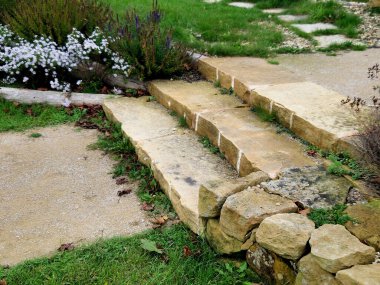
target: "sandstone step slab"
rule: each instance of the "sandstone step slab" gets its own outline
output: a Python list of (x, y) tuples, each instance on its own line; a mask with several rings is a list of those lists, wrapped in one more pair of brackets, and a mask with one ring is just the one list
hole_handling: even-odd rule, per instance
[(139, 99), (131, 98), (110, 99), (105, 101), (103, 107), (108, 117), (114, 121), (121, 123), (123, 132), (131, 141), (135, 147), (139, 159), (142, 163), (151, 167), (154, 174), (164, 192), (168, 196), (181, 220), (193, 231), (200, 234), (204, 232), (205, 221), (199, 217), (198, 206), (199, 186), (209, 180), (223, 180), (228, 182), (236, 178), (236, 172), (223, 160), (217, 156), (213, 155), (198, 142), (198, 137), (192, 131), (178, 128), (178, 123), (176, 119), (168, 114), (167, 110), (155, 102), (147, 102), (147, 96)]
[(302, 78), (278, 66), (272, 65), (261, 59), (244, 57), (232, 58), (214, 58), (202, 57), (198, 63), (199, 70), (207, 79), (220, 82), (223, 87), (228, 88), (232, 87), (237, 95), (245, 102), (252, 106), (260, 106), (269, 112), (275, 113), (281, 123), (302, 138), (319, 147), (336, 151), (343, 150), (354, 151), (355, 148), (351, 140), (353, 135), (356, 134), (355, 125), (357, 120), (350, 109), (342, 107), (340, 101), (346, 98), (340, 94), (313, 83), (307, 82)]
[(181, 81), (154, 81), (149, 86), (149, 91), (161, 104), (186, 118), (187, 123), (199, 134), (209, 138), (214, 145), (218, 146), (227, 159), (237, 170), (240, 175), (244, 176), (254, 171), (265, 171), (271, 178), (275, 178), (281, 170), (288, 167), (314, 165), (313, 161), (304, 154), (303, 146), (286, 136), (277, 134), (272, 124), (262, 121), (244, 104), (234, 96), (223, 95), (208, 82), (199, 82), (189, 83)]

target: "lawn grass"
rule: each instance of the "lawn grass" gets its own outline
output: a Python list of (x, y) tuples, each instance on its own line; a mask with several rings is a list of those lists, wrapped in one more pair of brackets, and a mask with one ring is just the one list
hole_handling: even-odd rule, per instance
[[(199, 52), (206, 52), (213, 55), (228, 56), (240, 55), (266, 57), (273, 53), (270, 48), (274, 48), (283, 41), (283, 34), (270, 25), (263, 25), (259, 23), (269, 21), (269, 17), (257, 9), (244, 9), (228, 6), (226, 1), (216, 4), (207, 4), (200, 0), (188, 0), (184, 1), (172, 0), (166, 0), (164, 1), (159, 1), (159, 5), (164, 15), (162, 22), (164, 27), (169, 28), (173, 28), (175, 40), (182, 43), (191, 48), (195, 49)], [(138, 13), (143, 15), (147, 13), (152, 5), (152, 0), (101, 0), (107, 3), (119, 14), (121, 19), (127, 9), (136, 9)]]
[[(91, 245), (78, 248), (68, 252), (58, 253), (50, 258), (45, 258), (29, 261), (8, 269), (0, 268), (0, 281), (3, 277), (10, 285), (72, 284), (90, 285), (121, 284), (184, 285), (188, 284), (195, 285), (218, 284), (222, 285), (249, 284), (260, 279), (243, 265), (240, 269), (229, 266), (221, 262), (219, 257), (214, 253), (203, 239), (193, 234), (184, 225), (180, 224), (165, 229), (153, 230), (130, 237), (120, 237), (107, 240), (101, 240)], [(141, 247), (141, 239), (146, 239), (156, 243), (159, 249), (163, 250), (162, 254), (147, 251)]]
[(38, 104), (29, 105), (13, 103), (2, 98), (0, 98), (0, 132), (13, 131), (22, 131), (33, 128), (42, 127), (78, 121), (77, 120), (82, 116), (83, 112), (79, 109), (67, 109), (63, 107), (57, 107)]

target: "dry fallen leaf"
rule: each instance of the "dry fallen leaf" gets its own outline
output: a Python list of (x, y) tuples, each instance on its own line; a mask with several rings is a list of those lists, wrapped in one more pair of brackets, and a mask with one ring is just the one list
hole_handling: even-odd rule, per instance
[(0, 281), (0, 285), (7, 285), (7, 283), (5, 279), (1, 279)]
[(147, 211), (152, 211), (155, 207), (155, 205), (154, 204), (150, 204), (146, 202), (144, 202), (141, 207), (142, 210)]
[(74, 249), (75, 247), (73, 243), (67, 243), (65, 244), (61, 244), (61, 245), (58, 249), (58, 251), (70, 251)]
[(130, 189), (127, 189), (119, 191), (118, 190), (117, 195), (120, 197), (131, 193), (133, 191)]
[(299, 210), (299, 214), (306, 216), (310, 213), (310, 208), (306, 208), (308, 209)]
[(151, 219), (149, 221), (154, 224), (157, 225), (161, 226), (165, 224), (168, 219), (169, 218), (165, 215), (166, 216), (162, 216)]
[(184, 256), (187, 257), (191, 256), (192, 254), (192, 252), (188, 246), (184, 246), (183, 251)]
[(116, 184), (119, 185), (124, 184), (128, 182), (128, 179), (124, 177), (121, 177), (116, 179)]

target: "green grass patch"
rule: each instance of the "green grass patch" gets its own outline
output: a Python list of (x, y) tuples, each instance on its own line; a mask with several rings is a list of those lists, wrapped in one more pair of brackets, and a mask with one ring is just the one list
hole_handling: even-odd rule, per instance
[[(218, 285), (247, 284), (254, 282), (260, 282), (259, 278), (248, 269), (245, 263), (238, 268), (230, 264), (224, 264), (203, 239), (194, 235), (184, 225), (177, 225), (166, 229), (151, 231), (125, 238), (120, 237), (107, 240), (101, 240), (91, 245), (80, 247), (71, 251), (59, 253), (50, 258), (45, 258), (29, 261), (8, 269), (0, 268), (0, 279), (4, 278), (8, 284), (16, 285), (69, 284), (89, 284), (93, 285), (116, 284), (141, 284), (164, 285), (168, 284), (189, 285), (220, 284)], [(157, 252), (151, 249), (156, 246)]]
[(350, 221), (354, 221), (349, 215), (344, 212), (347, 207), (346, 205), (339, 204), (330, 209), (319, 208), (321, 209), (312, 209), (308, 216), (315, 224), (317, 228), (325, 224), (338, 224), (343, 225), (347, 222)]
[(276, 114), (270, 113), (266, 110), (263, 108), (259, 106), (256, 106), (252, 108), (251, 111), (255, 113), (262, 121), (275, 123), (276, 121), (277, 123), (277, 118)]
[[(273, 53), (270, 48), (277, 47), (283, 40), (283, 34), (272, 25), (265, 25), (270, 19), (258, 9), (240, 9), (229, 6), (227, 1), (215, 4), (210, 4), (197, 0), (177, 1), (179, 0), (169, 0), (165, 1), (159, 1), (159, 5), (163, 13), (162, 24), (163, 28), (172, 28), (174, 40), (183, 44), (200, 52), (207, 52), (212, 55), (227, 56), (235, 56), (240, 55), (251, 56), (266, 57)], [(107, 3), (122, 17), (127, 9), (135, 9), (141, 15), (145, 15), (152, 6), (152, 0), (132, 0), (128, 1), (120, 0), (101, 0)]]
[(210, 141), (208, 137), (200, 137), (199, 140), (199, 142), (213, 154), (216, 154), (222, 158), (224, 158), (224, 154), (220, 151), (219, 147), (213, 145), (211, 141)]
[(0, 99), (0, 132), (13, 131), (22, 131), (33, 128), (39, 127), (43, 127), (73, 122), (75, 122), (80, 119), (83, 114), (83, 110), (60, 107), (49, 106), (41, 104), (34, 104), (30, 105), (14, 103), (1, 98)]
[(42, 134), (40, 133), (34, 133), (30, 134), (30, 137), (33, 138), (38, 138), (42, 137)]

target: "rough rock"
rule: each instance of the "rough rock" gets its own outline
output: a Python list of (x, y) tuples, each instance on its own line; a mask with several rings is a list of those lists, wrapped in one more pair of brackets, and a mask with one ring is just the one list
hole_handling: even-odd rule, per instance
[(367, 204), (349, 206), (346, 211), (347, 214), (354, 219), (354, 222), (349, 222), (345, 225), (348, 230), (360, 240), (365, 243), (373, 247), (378, 251), (380, 251), (380, 228), (379, 224), (380, 220), (380, 200), (377, 199), (372, 201)]
[(246, 254), (247, 263), (255, 272), (263, 278), (270, 284), (294, 284), (296, 274), (291, 263), (287, 261), (273, 253), (261, 247), (257, 244), (253, 244), (249, 249)]
[(280, 213), (296, 212), (298, 208), (293, 202), (285, 198), (275, 195), (269, 194), (257, 187), (252, 187), (228, 197), (222, 208), (220, 219), (222, 230), (229, 235), (239, 240), (244, 241), (247, 233), (258, 226), (264, 218)]
[(241, 251), (242, 242), (234, 238), (229, 236), (222, 231), (218, 219), (211, 219), (207, 221), (206, 238), (209, 243), (214, 250), (219, 253), (224, 254), (229, 254)]
[(339, 284), (335, 279), (333, 274), (322, 269), (319, 265), (315, 260), (311, 254), (308, 254), (301, 259), (298, 263), (298, 273), (296, 279), (295, 285), (337, 285)]
[(256, 241), (256, 235), (257, 229), (254, 229), (250, 232), (252, 233), (247, 234), (248, 238), (241, 247), (241, 250), (248, 250)]
[(380, 7), (380, 0), (370, 0), (368, 3), (369, 6), (373, 8), (378, 7)]
[(311, 246), (311, 253), (320, 266), (325, 270), (332, 273), (336, 273), (340, 270), (348, 268), (354, 265), (367, 264), (372, 263), (375, 258), (375, 249), (366, 245), (361, 242), (341, 225), (336, 225), (326, 224), (317, 229), (312, 232), (310, 241), (309, 242)]
[(227, 198), (228, 197), (245, 189), (250, 186), (254, 186), (268, 180), (269, 178), (267, 174), (261, 171), (257, 171), (259, 172), (254, 172), (244, 177), (239, 178), (234, 181), (228, 183), (228, 182), (222, 180), (214, 181), (210, 181), (201, 185), (199, 192), (199, 212), (200, 216), (210, 218), (219, 216), (222, 207)]
[(343, 284), (367, 285), (371, 285), (380, 284), (380, 264), (373, 264), (369, 265), (357, 265), (349, 269), (339, 271), (336, 275), (336, 279), (337, 279)]
[(302, 256), (305, 250), (312, 231), (315, 229), (314, 222), (310, 220), (305, 216), (294, 213), (287, 213), (283, 214), (277, 214), (263, 220), (258, 229), (256, 235), (257, 244), (287, 259), (296, 260)]
[(295, 201), (300, 201), (305, 206), (313, 208), (324, 208), (339, 204), (344, 204), (346, 200), (347, 194), (351, 186), (350, 182), (344, 178), (333, 175), (327, 174), (325, 168), (317, 166), (311, 166), (313, 167), (293, 168), (287, 169), (280, 174), (280, 179), (262, 183), (263, 188), (270, 193), (277, 194)]

